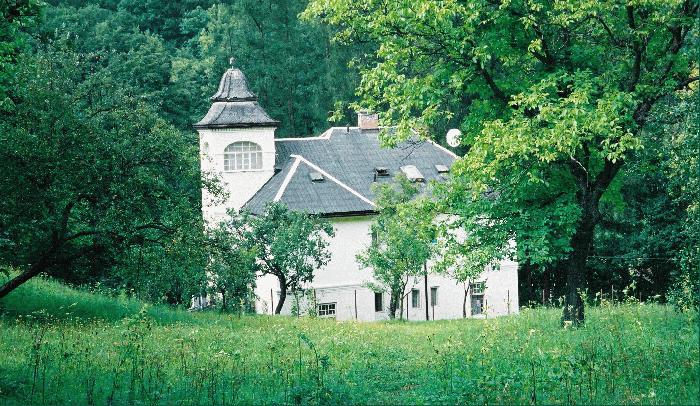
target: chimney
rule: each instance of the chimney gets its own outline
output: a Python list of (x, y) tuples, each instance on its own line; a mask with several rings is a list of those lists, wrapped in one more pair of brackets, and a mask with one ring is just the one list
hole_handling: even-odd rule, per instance
[(370, 113), (364, 110), (358, 112), (358, 127), (362, 130), (375, 130), (379, 129), (378, 114), (374, 113)]

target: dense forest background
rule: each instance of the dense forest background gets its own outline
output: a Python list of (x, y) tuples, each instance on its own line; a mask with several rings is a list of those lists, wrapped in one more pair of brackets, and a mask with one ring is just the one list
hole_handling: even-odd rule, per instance
[[(202, 290), (206, 252), (201, 243), (200, 188), (216, 188), (216, 182), (199, 176), (197, 136), (190, 126), (204, 115), (221, 76), (233, 56), (270, 115), (281, 122), (278, 136), (311, 136), (328, 128), (330, 119), (341, 125), (356, 120), (348, 106), (355, 101), (359, 67), (373, 57), (375, 45), (369, 42), (345, 45), (332, 41), (332, 29), (315, 21), (298, 19), (307, 1), (239, 0), (222, 3), (212, 0), (106, 0), (102, 1), (52, 0), (41, 6), (31, 1), (14, 16), (6, 11), (0, 38), (0, 113), (0, 162), (2, 195), (0, 205), (0, 263), (16, 270), (29, 266), (76, 284), (85, 284), (171, 304), (187, 303), (190, 296)], [(697, 110), (694, 98), (666, 100), (655, 113), (650, 128), (661, 134), (674, 133), (638, 152), (614, 181), (613, 192), (605, 195), (602, 208), (613, 221), (599, 226), (588, 265), (591, 271), (588, 291), (609, 294), (627, 288), (630, 294), (645, 299), (657, 296), (663, 301), (672, 284), (697, 280), (698, 202), (697, 145)], [(530, 301), (550, 303), (561, 295), (565, 277), (556, 264), (546, 267), (522, 263), (520, 275), (522, 305)], [(451, 123), (446, 122), (433, 129), (438, 142)]]
[[(307, 1), (241, 1), (189, 0), (176, 2), (123, 0), (119, 1), (52, 1), (45, 9), (43, 23), (37, 26), (38, 43), (60, 43), (63, 48), (97, 59), (116, 76), (117, 81), (133, 89), (165, 119), (185, 132), (205, 114), (210, 104), (209, 100), (230, 60), (245, 72), (252, 88), (270, 115), (282, 123), (276, 134), (287, 137), (309, 136), (324, 131), (338, 101), (352, 101), (358, 76), (347, 66), (352, 58), (361, 56), (361, 50), (331, 43), (331, 33), (328, 28), (319, 24), (299, 21), (297, 15), (304, 10)], [(341, 124), (354, 119), (345, 111)]]

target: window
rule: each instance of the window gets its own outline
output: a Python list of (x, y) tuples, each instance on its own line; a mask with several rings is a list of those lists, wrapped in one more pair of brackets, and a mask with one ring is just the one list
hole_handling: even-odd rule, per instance
[(485, 282), (475, 282), (470, 285), (471, 289), (471, 315), (479, 315), (483, 314), (483, 309), (485, 300), (484, 298), (485, 286)]
[(412, 289), (411, 294), (411, 299), (412, 307), (415, 308), (419, 308), (420, 306), (420, 291), (417, 289)]
[(384, 310), (383, 307), (383, 293), (381, 292), (375, 292), (374, 297), (375, 306), (375, 310), (376, 312), (380, 312)]
[(323, 304), (318, 304), (317, 308), (319, 317), (335, 317), (336, 313), (336, 303), (321, 303)]
[(444, 174), (449, 173), (449, 167), (445, 165), (437, 164), (434, 166), (439, 174)]
[(417, 168), (415, 165), (405, 165), (400, 168), (401, 170), (408, 179), (413, 182), (423, 182), (426, 180), (425, 179), (421, 173)]
[(242, 141), (229, 144), (224, 151), (224, 171), (232, 171), (255, 170), (262, 169), (262, 150), (259, 145), (248, 141)]
[(471, 290), (473, 295), (484, 294), (485, 287), (485, 283), (483, 282), (476, 282), (471, 284)]
[(436, 306), (438, 303), (438, 287), (431, 287), (430, 292), (431, 292), (431, 296), (430, 303), (431, 301), (431, 306)]
[(472, 295), (471, 300), (471, 315), (479, 315), (483, 313), (484, 296), (482, 295)]

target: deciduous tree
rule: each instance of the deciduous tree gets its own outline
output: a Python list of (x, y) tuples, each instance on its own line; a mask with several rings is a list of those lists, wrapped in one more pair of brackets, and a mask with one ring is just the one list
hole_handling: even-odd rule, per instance
[(329, 238), (334, 236), (333, 227), (329, 222), (321, 218), (290, 210), (282, 203), (270, 203), (266, 208), (265, 212), (258, 216), (232, 212), (226, 222), (226, 228), (244, 243), (247, 250), (255, 254), (256, 271), (263, 275), (273, 275), (278, 279), (280, 287), (280, 296), (274, 312), (279, 315), (284, 304), (288, 291), (297, 291), (313, 280), (314, 272), (330, 261)]
[[(644, 131), (654, 107), (663, 98), (697, 81), (697, 49), (690, 46), (697, 37), (696, 17), (699, 3), (695, 0), (619, 1), (457, 1), (317, 0), (311, 2), (305, 13), (340, 28), (338, 39), (350, 42), (370, 40), (379, 44), (375, 63), (365, 65), (359, 89), (364, 107), (385, 113), (383, 120), (400, 124), (395, 137), (408, 136), (412, 128), (428, 138), (429, 130), (445, 122), (456, 122), (462, 127), (465, 156), (454, 167), (454, 175), (460, 179), (454, 195), (455, 214), (459, 212), (470, 235), (493, 233), (501, 238), (492, 242), (500, 252), (514, 249), (507, 242), (516, 237), (519, 260), (545, 264), (563, 260), (567, 286), (563, 320), (579, 323), (585, 319), (581, 290), (587, 287), (587, 261), (596, 227), (606, 220), (599, 210), (600, 202), (621, 169), (647, 141)], [(483, 199), (484, 193), (496, 194), (496, 199)]]
[[(129, 89), (115, 82), (113, 75), (99, 64), (99, 55), (83, 55), (50, 46), (38, 51), (36, 55), (24, 55), (18, 64), (18, 85), (12, 88), (13, 109), (0, 122), (0, 261), (21, 271), (0, 287), (1, 298), (26, 281), (42, 272), (72, 274), (80, 271), (105, 276), (138, 247), (160, 247), (165, 251), (183, 249), (177, 242), (187, 241), (187, 232), (201, 234), (200, 193), (202, 185), (197, 164), (197, 153), (191, 139), (162, 120), (143, 102), (129, 94)], [(162, 262), (149, 263), (150, 269), (166, 262), (165, 257)]]
[(373, 238), (372, 244), (357, 256), (358, 263), (371, 269), (374, 281), (372, 288), (382, 291), (386, 290), (390, 293), (389, 318), (394, 319), (399, 308), (403, 309), (402, 302), (409, 278), (424, 275), (425, 265), (432, 255), (436, 232), (433, 222), (433, 214), (425, 210), (423, 198), (417, 198), (420, 188), (405, 177), (402, 173), (395, 177), (394, 182), (383, 184), (375, 184), (376, 201), (379, 213), (371, 226)]

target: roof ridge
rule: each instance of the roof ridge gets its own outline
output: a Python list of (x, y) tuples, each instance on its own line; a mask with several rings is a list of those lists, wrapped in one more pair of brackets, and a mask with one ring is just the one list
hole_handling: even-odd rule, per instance
[(340, 127), (331, 127), (321, 134), (322, 135), (311, 137), (293, 137), (279, 138), (275, 138), (275, 141), (304, 141), (323, 140), (327, 140), (331, 138), (332, 133), (335, 128), (342, 128)]
[(290, 169), (273, 199), (273, 202), (278, 202), (281, 198), (294, 175), (299, 165), (300, 159), (296, 158)]

